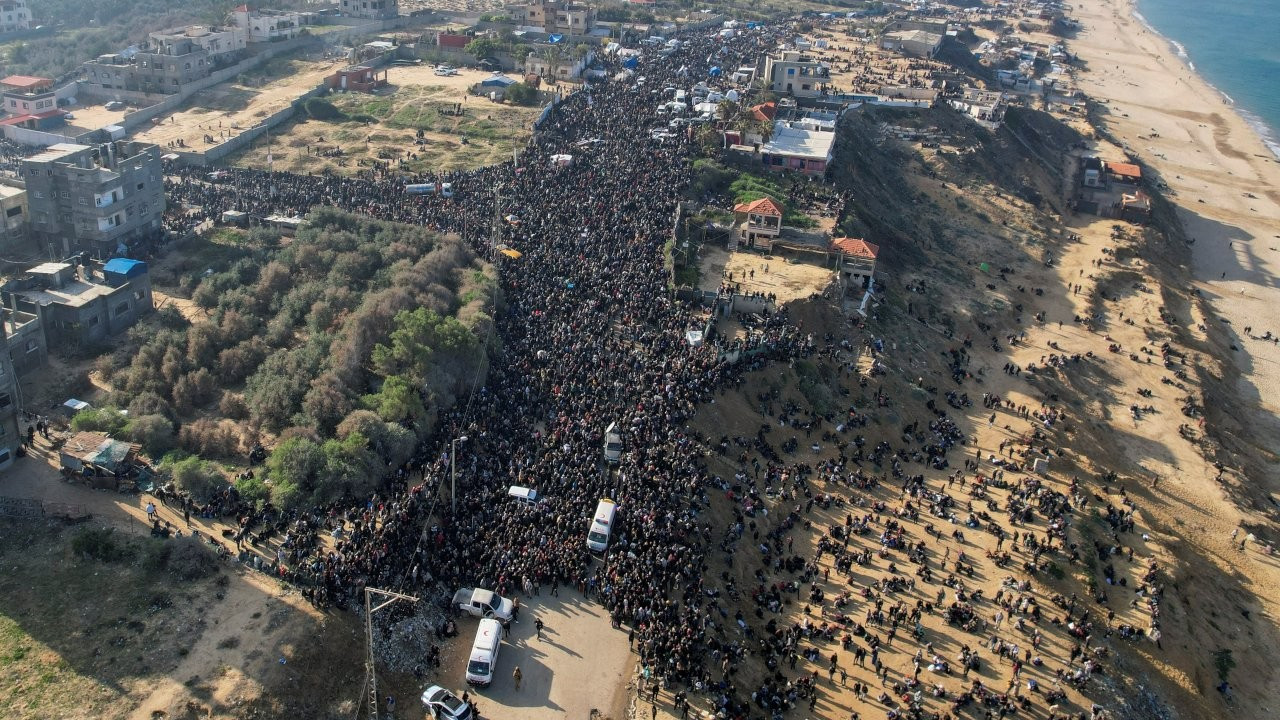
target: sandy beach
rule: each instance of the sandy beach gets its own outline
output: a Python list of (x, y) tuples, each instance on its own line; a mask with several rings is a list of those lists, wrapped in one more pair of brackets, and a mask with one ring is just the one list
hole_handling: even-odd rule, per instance
[[(1227, 537), (1235, 526), (1269, 529), (1280, 479), (1274, 452), (1280, 402), (1280, 347), (1262, 336), (1280, 333), (1274, 309), (1280, 300), (1280, 165), (1257, 133), (1216, 90), (1179, 59), (1170, 43), (1135, 19), (1133, 0), (1080, 0), (1070, 13), (1083, 27), (1069, 45), (1088, 68), (1077, 77), (1081, 90), (1107, 107), (1106, 128), (1131, 153), (1168, 184), (1167, 198), (1175, 207), (1191, 243), (1187, 272), (1206, 305), (1182, 319), (1183, 329), (1205, 354), (1195, 359), (1211, 376), (1223, 379), (1221, 390), (1203, 387), (1211, 428), (1228, 448), (1247, 448), (1248, 461), (1229, 452), (1217, 456), (1228, 467), (1248, 467), (1233, 493), (1215, 483), (1212, 465), (1178, 451), (1150, 467), (1163, 477), (1174, 476), (1177, 487), (1152, 509), (1156, 522), (1173, 531), (1166, 541), (1187, 580), (1179, 592), (1187, 609), (1188, 654), (1168, 653), (1154, 664), (1165, 677), (1201, 696), (1197, 714), (1221, 707), (1208, 687), (1203, 656), (1232, 639), (1250, 644), (1247, 661), (1237, 649), (1238, 667), (1230, 676), (1239, 694), (1234, 717), (1273, 717), (1275, 700), (1265, 691), (1279, 659), (1274, 648), (1275, 622), (1266, 621), (1263, 636), (1241, 637), (1235, 621), (1220, 625), (1213, 618), (1250, 618), (1245, 607), (1260, 604), (1267, 619), (1280, 611), (1280, 574), (1275, 563), (1261, 555), (1236, 553)], [(1149, 438), (1173, 450), (1176, 443)]]

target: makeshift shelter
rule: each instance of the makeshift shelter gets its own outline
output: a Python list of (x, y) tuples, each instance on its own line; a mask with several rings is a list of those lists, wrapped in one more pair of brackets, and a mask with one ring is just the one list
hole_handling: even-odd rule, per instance
[(139, 447), (133, 444), (112, 439), (103, 432), (80, 432), (68, 439), (60, 449), (60, 466), (83, 475), (97, 488), (118, 489), (119, 481), (132, 471)]

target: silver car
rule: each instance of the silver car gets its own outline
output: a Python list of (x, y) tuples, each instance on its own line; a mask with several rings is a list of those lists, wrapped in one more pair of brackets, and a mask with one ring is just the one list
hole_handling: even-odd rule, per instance
[(471, 706), (461, 700), (451, 692), (439, 686), (431, 686), (424, 691), (421, 698), (425, 709), (429, 715), (437, 720), (471, 720), (472, 716)]

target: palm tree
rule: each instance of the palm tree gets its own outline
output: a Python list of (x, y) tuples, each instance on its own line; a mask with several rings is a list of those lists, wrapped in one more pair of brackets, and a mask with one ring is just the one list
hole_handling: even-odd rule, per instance
[(558, 76), (558, 71), (565, 58), (564, 50), (559, 44), (549, 44), (541, 51), (541, 57), (547, 65), (550, 83), (555, 83)]

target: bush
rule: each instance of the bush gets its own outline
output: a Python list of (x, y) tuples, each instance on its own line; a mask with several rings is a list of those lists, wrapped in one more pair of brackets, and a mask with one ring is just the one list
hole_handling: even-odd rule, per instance
[(127, 425), (124, 432), (130, 441), (141, 444), (148, 455), (154, 458), (159, 458), (173, 448), (175, 441), (173, 424), (166, 416), (159, 414), (147, 414), (134, 417)]
[(171, 404), (157, 393), (150, 391), (143, 391), (135, 395), (128, 406), (129, 415), (136, 418), (146, 415), (162, 415), (171, 420), (174, 416)]
[(206, 457), (230, 458), (237, 455), (239, 447), (238, 439), (232, 428), (208, 418), (201, 418), (181, 427), (178, 440), (181, 447), (188, 452)]
[(168, 573), (181, 580), (192, 581), (209, 577), (217, 572), (217, 564), (216, 559), (206, 546), (193, 538), (183, 538), (170, 542), (166, 542), (166, 546), (171, 548), (165, 563), (165, 569)]
[(116, 540), (114, 534), (114, 528), (102, 528), (94, 529), (89, 528), (79, 531), (73, 538), (71, 544), (72, 551), (82, 557), (97, 560), (103, 562), (114, 562), (122, 560), (129, 556), (128, 548)]
[(222, 395), (219, 402), (219, 412), (224, 416), (233, 420), (242, 420), (248, 417), (249, 412), (246, 404), (241, 396), (236, 393), (229, 391), (223, 391)]
[(218, 497), (225, 491), (227, 484), (225, 477), (211, 464), (196, 457), (189, 457), (174, 464), (172, 468), (172, 478), (178, 488), (192, 497), (199, 503), (207, 503)]
[(320, 98), (311, 98), (304, 102), (304, 110), (311, 119), (332, 122), (340, 122), (347, 119), (346, 113), (339, 109), (332, 103), (327, 100)]
[(534, 105), (538, 102), (539, 94), (538, 90), (522, 82), (518, 82), (511, 85), (506, 89), (504, 98), (516, 104), (526, 106), (530, 106)]
[(233, 484), (241, 498), (257, 507), (261, 507), (271, 496), (270, 488), (264, 483), (261, 477), (256, 474), (250, 478), (237, 476)]
[(127, 422), (127, 416), (121, 413), (118, 409), (111, 407), (92, 408), (81, 411), (74, 416), (71, 423), (73, 430), (80, 432), (90, 431), (107, 433), (109, 435), (117, 435), (123, 431)]

